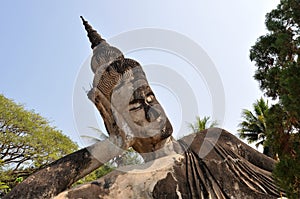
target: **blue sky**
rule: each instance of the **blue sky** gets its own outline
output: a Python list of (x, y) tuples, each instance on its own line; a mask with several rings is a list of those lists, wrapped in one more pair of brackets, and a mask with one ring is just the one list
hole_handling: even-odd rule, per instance
[[(107, 0), (103, 1), (54, 0), (48, 1), (26, 0), (28, 1), (1, 1), (0, 14), (1, 19), (0, 38), (1, 75), (0, 82), (0, 93), (20, 103), (25, 104), (26, 108), (34, 110), (50, 120), (52, 124), (75, 141), (80, 143), (79, 137), (73, 117), (72, 99), (75, 80), (80, 69), (91, 52), (90, 46), (80, 20), (79, 16), (82, 15), (107, 39), (124, 32), (135, 29), (148, 27), (172, 30), (189, 37), (202, 47), (213, 61), (220, 75), (224, 88), (226, 100), (225, 122), (221, 125), (235, 135), (242, 108), (251, 108), (253, 102), (262, 95), (257, 83), (253, 78), (255, 68), (249, 59), (249, 50), (259, 36), (265, 33), (264, 19), (266, 13), (275, 8), (279, 1), (269, 0), (247, 0), (239, 1), (235, 0), (221, 1), (213, 0), (209, 1), (197, 0), (185, 1), (173, 0), (157, 1), (159, 0), (145, 1), (132, 0), (124, 1)], [(174, 110), (170, 109), (166, 111), (170, 115), (175, 115)], [(134, 55), (138, 58), (143, 55)], [(139, 60), (142, 64), (144, 60)]]

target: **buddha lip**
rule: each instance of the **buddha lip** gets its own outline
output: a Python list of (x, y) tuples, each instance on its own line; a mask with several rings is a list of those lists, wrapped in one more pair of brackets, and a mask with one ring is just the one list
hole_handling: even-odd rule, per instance
[(171, 134), (167, 129), (167, 128), (165, 125), (161, 130), (161, 136), (160, 134), (161, 138), (161, 139), (165, 139), (169, 137)]
[(159, 122), (161, 121), (161, 115), (156, 119), (158, 123)]
[(161, 133), (164, 133), (162, 134), (166, 133), (166, 126), (165, 126), (161, 129)]

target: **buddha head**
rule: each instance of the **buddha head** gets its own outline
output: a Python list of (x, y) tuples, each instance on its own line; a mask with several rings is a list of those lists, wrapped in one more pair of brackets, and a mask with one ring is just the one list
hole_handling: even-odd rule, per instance
[(102, 117), (109, 135), (121, 140), (127, 142), (126, 146), (132, 146), (138, 153), (148, 153), (157, 150), (166, 139), (171, 136), (173, 130), (170, 122), (163, 108), (157, 99), (147, 80), (146, 76), (140, 64), (136, 61), (131, 59), (125, 58), (120, 50), (110, 45), (82, 18), (83, 22), (88, 33), (88, 36), (92, 44), (93, 54), (91, 62), (91, 68), (95, 75), (92, 88), (88, 95), (90, 99), (94, 102)]

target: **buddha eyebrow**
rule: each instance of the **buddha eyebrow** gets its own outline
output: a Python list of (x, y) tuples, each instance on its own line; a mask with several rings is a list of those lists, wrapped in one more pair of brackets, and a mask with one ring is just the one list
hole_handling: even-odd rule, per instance
[[(142, 95), (138, 95), (138, 96), (139, 97), (135, 98), (128, 103), (130, 104), (139, 103), (143, 103), (145, 99), (146, 98), (152, 95), (155, 96), (153, 92), (150, 90), (145, 96), (144, 98)], [(135, 96), (137, 96), (136, 94)]]
[(153, 96), (155, 96), (153, 92), (151, 91), (148, 93), (147, 93), (146, 97)]
[(138, 99), (134, 99), (129, 102), (129, 104), (141, 103), (145, 100), (142, 98), (136, 98)]

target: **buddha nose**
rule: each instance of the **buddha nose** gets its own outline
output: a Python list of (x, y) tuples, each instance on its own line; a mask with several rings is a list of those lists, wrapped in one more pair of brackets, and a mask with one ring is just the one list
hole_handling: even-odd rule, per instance
[(152, 106), (147, 106), (146, 110), (145, 111), (145, 115), (146, 119), (148, 122), (152, 122), (156, 120), (157, 120), (157, 119), (160, 115), (160, 111), (156, 109)]

